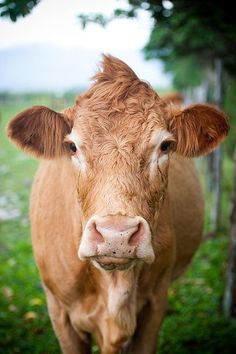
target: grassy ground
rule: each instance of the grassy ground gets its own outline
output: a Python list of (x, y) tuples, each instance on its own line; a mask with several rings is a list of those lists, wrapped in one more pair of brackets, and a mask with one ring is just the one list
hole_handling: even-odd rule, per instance
[[(30, 230), (28, 216), (28, 202), (31, 182), (37, 165), (36, 161), (27, 157), (9, 143), (4, 132), (7, 121), (24, 107), (19, 104), (15, 106), (1, 108), (0, 149), (0, 293), (0, 354), (7, 354), (17, 353), (26, 354), (53, 354), (61, 353), (51, 327), (47, 312), (46, 304), (37, 270), (33, 258), (30, 239)], [(217, 353), (228, 354), (236, 352), (236, 343), (235, 339), (236, 322), (226, 320), (222, 314), (222, 300), (224, 289), (225, 274), (228, 246), (228, 219), (230, 203), (229, 199), (232, 175), (232, 163), (226, 159), (225, 164), (226, 172), (224, 186), (223, 224), (220, 232), (215, 238), (204, 241), (198, 251), (193, 263), (184, 277), (173, 285), (170, 291), (169, 297), (170, 303), (168, 314), (163, 325), (160, 337), (160, 354), (213, 354)], [(94, 353), (98, 351), (94, 348)]]

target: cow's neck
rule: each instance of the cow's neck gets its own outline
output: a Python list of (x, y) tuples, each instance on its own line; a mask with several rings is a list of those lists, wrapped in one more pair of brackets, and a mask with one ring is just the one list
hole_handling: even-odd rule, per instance
[(98, 286), (102, 291), (98, 293), (102, 297), (101, 301), (103, 302), (106, 309), (107, 325), (108, 323), (107, 329), (110, 333), (111, 342), (116, 343), (123, 341), (133, 334), (136, 326), (137, 306), (137, 279), (139, 275), (139, 269), (131, 269), (126, 271), (118, 271), (110, 272), (97, 270), (93, 270), (97, 273), (98, 271), (100, 275), (96, 274), (95, 276)]

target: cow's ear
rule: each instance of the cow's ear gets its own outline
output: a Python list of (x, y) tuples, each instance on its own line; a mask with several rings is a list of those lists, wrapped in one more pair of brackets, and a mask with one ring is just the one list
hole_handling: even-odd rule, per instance
[(168, 130), (172, 133), (176, 140), (176, 152), (187, 157), (194, 157), (206, 154), (213, 150), (216, 146), (222, 142), (227, 135), (229, 130), (229, 125), (228, 120), (224, 113), (212, 106), (203, 104), (195, 104), (182, 109), (173, 105), (167, 105), (167, 122)]
[(64, 137), (71, 131), (72, 125), (71, 121), (62, 113), (58, 113), (44, 106), (35, 106), (20, 113), (8, 123), (7, 133), (10, 139), (18, 146), (22, 149), (40, 158), (53, 158), (58, 157), (66, 153), (66, 146), (64, 142)]

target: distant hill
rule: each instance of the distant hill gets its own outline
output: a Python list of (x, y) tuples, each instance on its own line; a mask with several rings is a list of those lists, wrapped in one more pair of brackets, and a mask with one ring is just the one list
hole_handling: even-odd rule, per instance
[[(0, 91), (51, 91), (60, 92), (71, 89), (83, 88), (88, 86), (90, 77), (94, 74), (97, 69), (97, 65), (101, 59), (101, 53), (84, 49), (67, 49), (41, 44), (16, 47), (3, 50), (0, 51)], [(161, 64), (157, 61), (145, 62), (142, 57), (142, 53), (129, 51), (118, 53), (109, 53), (127, 62), (142, 79), (149, 81), (152, 85), (165, 88), (170, 84), (170, 77), (161, 73)]]

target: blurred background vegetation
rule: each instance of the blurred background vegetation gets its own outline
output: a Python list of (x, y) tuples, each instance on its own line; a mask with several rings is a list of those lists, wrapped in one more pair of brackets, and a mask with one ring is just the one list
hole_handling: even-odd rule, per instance
[[(236, 231), (236, 170), (235, 166), (236, 118), (236, 30), (235, 11), (227, 1), (206, 1), (169, 0), (157, 1), (129, 0), (125, 9), (117, 7), (109, 18), (99, 13), (78, 14), (80, 23), (85, 27), (91, 22), (97, 22), (103, 26), (117, 18), (138, 18), (141, 10), (149, 11), (152, 19), (152, 28), (148, 42), (143, 50), (145, 57), (163, 60), (165, 70), (173, 76), (173, 85), (168, 90), (182, 92), (185, 98), (185, 103), (203, 101), (215, 104), (225, 111), (230, 119), (231, 131), (224, 145), (216, 164), (214, 158), (199, 158), (196, 163), (200, 173), (206, 198), (205, 237), (187, 274), (172, 286), (169, 295), (169, 310), (161, 331), (159, 350), (160, 354), (213, 354), (217, 353), (230, 354), (236, 352), (235, 334), (236, 330), (236, 287), (235, 283), (236, 255), (235, 247)], [(45, 354), (61, 352), (50, 325), (45, 299), (39, 277), (32, 254), (28, 213), (28, 204), (31, 184), (37, 165), (37, 161), (26, 156), (15, 148), (8, 140), (5, 133), (5, 127), (10, 118), (25, 108), (35, 104), (48, 106), (56, 110), (60, 110), (72, 104), (79, 93), (73, 90), (57, 95), (53, 93), (22, 93), (0, 92), (0, 253), (1, 257), (0, 270), (0, 353), (5, 354), (18, 353)], [(39, 1), (21, 1), (5, 0), (0, 2), (0, 15), (13, 21), (28, 14)], [(219, 202), (216, 221), (211, 212)], [(99, 353), (95, 345), (92, 352)]]

